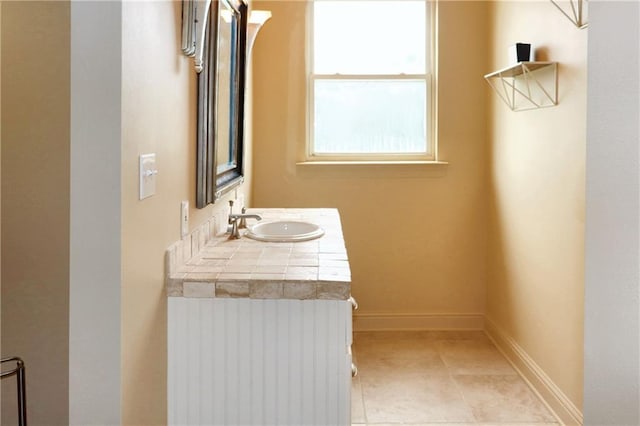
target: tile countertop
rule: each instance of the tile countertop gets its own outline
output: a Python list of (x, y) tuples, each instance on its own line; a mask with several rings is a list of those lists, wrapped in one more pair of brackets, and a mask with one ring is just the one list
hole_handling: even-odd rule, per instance
[[(167, 251), (167, 293), (169, 297), (203, 297), (273, 299), (314, 299), (347, 300), (350, 296), (351, 274), (338, 211), (334, 209), (249, 209), (246, 213), (262, 215), (263, 221), (291, 220), (312, 222), (322, 227), (326, 233), (321, 237), (311, 241), (287, 243), (257, 241), (244, 237), (230, 241), (227, 234), (203, 237), (215, 228), (207, 223), (205, 228), (193, 232), (187, 239), (176, 242)], [(249, 227), (257, 222), (253, 219), (247, 219)]]

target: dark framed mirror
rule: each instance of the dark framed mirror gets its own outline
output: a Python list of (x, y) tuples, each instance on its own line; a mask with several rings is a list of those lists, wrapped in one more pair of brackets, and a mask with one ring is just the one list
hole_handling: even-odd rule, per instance
[(198, 77), (197, 160), (196, 193), (196, 207), (203, 208), (243, 182), (243, 143), (247, 29), (248, 15), (247, 4), (242, 0), (220, 0), (211, 2), (204, 43), (203, 68)]

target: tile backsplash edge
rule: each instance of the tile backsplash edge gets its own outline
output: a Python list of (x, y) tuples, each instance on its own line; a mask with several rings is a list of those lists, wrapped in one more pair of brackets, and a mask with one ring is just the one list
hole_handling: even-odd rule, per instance
[[(211, 216), (201, 224), (195, 227), (188, 235), (172, 244), (165, 250), (165, 275), (166, 287), (172, 294), (172, 280), (180, 277), (174, 277), (174, 272), (185, 265), (192, 258), (196, 256), (204, 246), (216, 236), (226, 232), (227, 223), (228, 209), (221, 205), (219, 208), (215, 208)], [(244, 197), (241, 195), (234, 200), (234, 205), (239, 207), (234, 207), (234, 211), (239, 211), (244, 204)]]

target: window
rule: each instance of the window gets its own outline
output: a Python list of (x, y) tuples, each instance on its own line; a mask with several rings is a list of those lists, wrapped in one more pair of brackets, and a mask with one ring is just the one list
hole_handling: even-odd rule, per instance
[(425, 0), (317, 0), (313, 2), (310, 36), (309, 125), (308, 160), (434, 160), (431, 92), (431, 3)]

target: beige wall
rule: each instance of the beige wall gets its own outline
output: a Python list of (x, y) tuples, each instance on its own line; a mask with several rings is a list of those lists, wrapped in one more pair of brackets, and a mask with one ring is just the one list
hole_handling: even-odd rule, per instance
[[(190, 204), (190, 224), (192, 229), (209, 217), (217, 209), (228, 209), (227, 201), (230, 195), (202, 210), (195, 209), (195, 161), (196, 79), (192, 60), (183, 56), (180, 50), (181, 34), (181, 2), (123, 2), (122, 141), (122, 416), (123, 424), (166, 424), (167, 314), (166, 295), (164, 289), (164, 250), (180, 238), (180, 202), (187, 199)], [(156, 195), (142, 201), (138, 201), (138, 158), (140, 154), (156, 152), (158, 169)]]
[(490, 96), (489, 107), (492, 112), (491, 159), (491, 193), (489, 213), (489, 256), (487, 317), (504, 333), (515, 341), (544, 371), (579, 410), (582, 406), (583, 304), (586, 118), (586, 57), (587, 31), (577, 29), (548, 2), (522, 1), (518, 2), (494, 2), (492, 18), (493, 38), (491, 45), (494, 51), (492, 70), (508, 66), (508, 46), (519, 41), (533, 43), (541, 54), (538, 58), (559, 62), (559, 105), (552, 108), (522, 112), (512, 112), (494, 95)]
[[(51, 2), (2, 2), (2, 167), (2, 356), (21, 356), (26, 364), (30, 424), (68, 424), (68, 365), (69, 201), (69, 83), (70, 27), (69, 2)], [(2, 424), (16, 424), (15, 378), (3, 380)]]
[(481, 78), (488, 66), (487, 45), (487, 4), (483, 2), (440, 2), (440, 41), (442, 46), (439, 57), (439, 135), (441, 160), (450, 162), (450, 166), (378, 166), (302, 167), (295, 164), (305, 143), (305, 68), (304, 51), (306, 2), (258, 1), (254, 7), (272, 10), (273, 18), (265, 26), (254, 47), (254, 166), (253, 200), (256, 207), (337, 207), (341, 215), (353, 276), (353, 293), (360, 303), (360, 313), (367, 315), (389, 314), (482, 313), (484, 309), (486, 219), (484, 190), (486, 153), (485, 127), (487, 120), (486, 110), (477, 106), (485, 104), (486, 89)]

